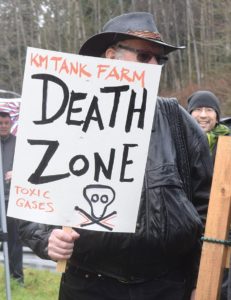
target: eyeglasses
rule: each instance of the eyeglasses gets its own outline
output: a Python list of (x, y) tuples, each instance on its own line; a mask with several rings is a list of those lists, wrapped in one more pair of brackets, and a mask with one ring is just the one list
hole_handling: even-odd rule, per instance
[(150, 51), (143, 50), (134, 48), (120, 44), (117, 44), (115, 47), (126, 50), (131, 52), (136, 53), (137, 57), (136, 57), (138, 62), (145, 63), (147, 63), (154, 57), (159, 65), (163, 65), (168, 61), (168, 57), (166, 56), (159, 56)]

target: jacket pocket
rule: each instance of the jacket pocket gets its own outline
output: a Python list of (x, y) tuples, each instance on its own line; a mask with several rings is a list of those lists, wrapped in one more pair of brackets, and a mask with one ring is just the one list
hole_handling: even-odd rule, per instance
[(148, 225), (150, 233), (150, 239), (154, 238), (159, 240), (164, 250), (168, 252), (181, 254), (186, 252), (193, 247), (196, 241), (201, 234), (202, 226), (199, 216), (193, 204), (189, 201), (183, 188), (182, 182), (175, 166), (169, 164), (154, 170), (148, 171), (147, 176), (147, 194), (146, 204), (149, 212)]

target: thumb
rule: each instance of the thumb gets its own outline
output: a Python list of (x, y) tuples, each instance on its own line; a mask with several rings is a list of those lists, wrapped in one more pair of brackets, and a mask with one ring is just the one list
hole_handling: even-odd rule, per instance
[(71, 234), (73, 241), (76, 240), (80, 237), (80, 234), (78, 233), (74, 230), (73, 231), (72, 229)]

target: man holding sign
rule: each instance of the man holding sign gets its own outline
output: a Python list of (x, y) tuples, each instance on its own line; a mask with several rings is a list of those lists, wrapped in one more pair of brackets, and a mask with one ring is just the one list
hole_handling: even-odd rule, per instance
[[(163, 99), (157, 99), (154, 122), (153, 122), (145, 173), (142, 181), (143, 185), (140, 201), (135, 233), (111, 232), (109, 219), (115, 217), (118, 210), (111, 210), (117, 196), (112, 186), (98, 184), (88, 185), (83, 189), (83, 196), (91, 211), (90, 213), (77, 204), (75, 208), (76, 214), (80, 213), (86, 220), (85, 224), (69, 233), (51, 226), (28, 222), (21, 222), (21, 235), (24, 242), (34, 250), (41, 258), (56, 260), (68, 260), (68, 267), (61, 280), (59, 300), (106, 300), (110, 299), (153, 300), (170, 300), (193, 299), (193, 291), (195, 287), (200, 254), (200, 238), (203, 226), (199, 215), (205, 215), (208, 201), (212, 168), (207, 143), (199, 127), (183, 109), (177, 105), (181, 122), (185, 132), (185, 144), (188, 151), (187, 162), (179, 152), (177, 135), (172, 132), (171, 113), (165, 107)], [(138, 12), (121, 15), (109, 21), (104, 27), (103, 32), (88, 39), (79, 51), (81, 55), (110, 58), (119, 66), (126, 65), (126, 61), (143, 63), (152, 66), (160, 64), (167, 60), (167, 54), (183, 47), (176, 47), (163, 42), (151, 14)], [(132, 181), (132, 175), (128, 176), (128, 165), (132, 165), (131, 155), (137, 150), (136, 143), (124, 144), (122, 165), (118, 165), (120, 182)], [(45, 180), (56, 180), (57, 178), (42, 175), (48, 162), (44, 160), (36, 171), (30, 176), (29, 181), (38, 184)], [(114, 127), (120, 96), (124, 93), (121, 89), (115, 91), (114, 103), (109, 124)], [(45, 88), (51, 80), (59, 84), (68, 95), (66, 84), (50, 76), (36, 75), (36, 79), (43, 80)], [(94, 181), (98, 181), (99, 175), (98, 168), (103, 162), (99, 155), (95, 153)], [(119, 76), (128, 81), (137, 77), (137, 73), (133, 72), (133, 76), (123, 70)], [(69, 166), (71, 172), (80, 177), (74, 167), (77, 155), (70, 160)], [(100, 117), (100, 111), (95, 103), (95, 111), (99, 126), (103, 130), (103, 122)], [(109, 66), (105, 60), (98, 72), (98, 78), (105, 72)], [(36, 120), (37, 124), (48, 122), (48, 117), (44, 108), (42, 121)], [(89, 170), (87, 156), (81, 155), (85, 167), (84, 172)], [(130, 118), (126, 118), (126, 133), (130, 131)], [(89, 225), (104, 231), (83, 230)], [(86, 118), (83, 128), (86, 133), (90, 127)], [(190, 176), (185, 179), (184, 172), (188, 165)], [(82, 66), (82, 74), (91, 77)], [(129, 106), (136, 95), (132, 91)], [(44, 191), (42, 196), (49, 198), (50, 194)], [(71, 124), (70, 114), (65, 121)], [(18, 188), (17, 192), (22, 194), (25, 190)], [(141, 99), (146, 99), (145, 88)], [(69, 172), (58, 176), (71, 176)], [(81, 96), (72, 93), (73, 99)], [(112, 90), (100, 89), (104, 93)], [(91, 115), (90, 108), (86, 116)], [(29, 141), (34, 145), (39, 142)], [(104, 174), (111, 175), (104, 169)], [(128, 196), (124, 195), (124, 203)], [(32, 192), (38, 194), (38, 189)], [(56, 69), (59, 68), (57, 59)], [(69, 70), (65, 64), (65, 71)], [(134, 171), (139, 174), (140, 169)], [(114, 158), (113, 148), (111, 153)]]

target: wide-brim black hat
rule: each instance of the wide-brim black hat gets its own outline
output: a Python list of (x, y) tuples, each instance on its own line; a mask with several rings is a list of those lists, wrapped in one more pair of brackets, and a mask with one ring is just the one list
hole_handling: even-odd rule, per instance
[(171, 52), (180, 49), (184, 49), (186, 46), (174, 46), (167, 43), (162, 40), (159, 32), (158, 31), (152, 14), (145, 12), (131, 12), (133, 13), (124, 14), (116, 17), (107, 22), (103, 28), (102, 32), (91, 37), (84, 43), (80, 49), (79, 54), (83, 55), (100, 57), (104, 53), (107, 48), (113, 45), (122, 40), (138, 38), (152, 43), (160, 46), (160, 55), (166, 55)]

